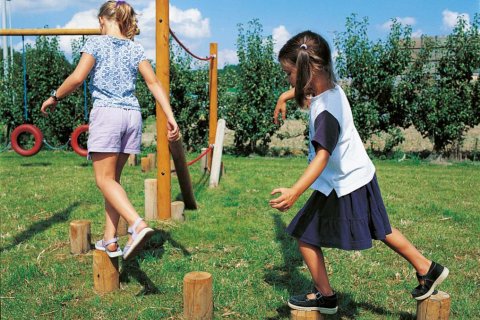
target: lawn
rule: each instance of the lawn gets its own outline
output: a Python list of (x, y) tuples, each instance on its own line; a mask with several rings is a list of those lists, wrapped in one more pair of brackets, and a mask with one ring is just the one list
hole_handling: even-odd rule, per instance
[[(226, 171), (217, 189), (209, 189), (197, 166), (192, 166), (191, 173), (199, 210), (186, 212), (186, 223), (152, 222), (158, 231), (141, 255), (131, 263), (121, 263), (121, 290), (101, 296), (93, 292), (92, 254), (74, 255), (69, 254), (69, 221), (77, 219), (92, 220), (92, 237), (95, 241), (103, 235), (103, 200), (95, 186), (91, 164), (73, 153), (43, 151), (34, 157), (23, 158), (12, 152), (0, 153), (0, 229), (1, 319), (182, 319), (182, 281), (185, 274), (193, 270), (211, 272), (214, 282), (214, 310), (216, 319), (288, 319), (289, 310), (285, 303), (290, 295), (300, 293), (311, 287), (310, 277), (296, 248), (295, 241), (284, 233), (284, 229), (306, 198), (307, 194), (287, 213), (276, 212), (268, 206), (269, 194), (274, 187), (291, 185), (302, 172), (306, 163), (304, 158), (241, 158), (226, 156), (224, 160)], [(473, 164), (434, 165), (414, 160), (400, 162), (392, 161), (375, 161), (379, 181), (392, 225), (398, 228), (429, 257), (449, 267), (451, 274), (440, 288), (452, 296), (451, 319), (480, 319), (480, 239), (480, 166)], [(340, 298), (339, 313), (327, 319), (415, 319), (416, 302), (410, 298), (410, 290), (416, 285), (415, 272), (407, 263), (380, 242), (375, 242), (373, 250), (356, 251), (325, 250), (331, 281)], [(142, 173), (139, 167), (126, 167), (122, 181), (135, 207), (143, 215), (144, 179), (155, 177), (156, 172)], [(177, 181), (172, 178), (172, 197), (180, 193)]]

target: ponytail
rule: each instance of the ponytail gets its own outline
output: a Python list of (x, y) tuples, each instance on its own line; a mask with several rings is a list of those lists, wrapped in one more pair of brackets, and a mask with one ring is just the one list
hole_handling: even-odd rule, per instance
[(104, 17), (110, 20), (115, 20), (118, 24), (121, 33), (126, 37), (131, 40), (133, 40), (135, 35), (139, 32), (137, 21), (137, 15), (132, 6), (125, 1), (119, 1), (109, 0), (102, 5), (98, 13), (98, 17)]
[(305, 100), (309, 89), (308, 89), (312, 79), (312, 74), (310, 64), (310, 59), (309, 55), (306, 50), (299, 50), (296, 62), (296, 68), (297, 70), (295, 88), (295, 99), (298, 105), (302, 106), (305, 104)]

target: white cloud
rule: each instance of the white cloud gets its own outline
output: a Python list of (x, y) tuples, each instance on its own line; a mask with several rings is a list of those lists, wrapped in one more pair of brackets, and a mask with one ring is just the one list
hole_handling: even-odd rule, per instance
[(218, 56), (218, 68), (222, 68), (226, 65), (234, 65), (239, 63), (238, 57), (236, 51), (231, 49), (224, 49), (219, 51)]
[(201, 12), (197, 9), (194, 8), (185, 10), (184, 11), (170, 4), (170, 24), (172, 29), (176, 34), (184, 36), (188, 38), (206, 38), (211, 36), (209, 18), (203, 18)]
[(284, 44), (291, 38), (291, 35), (283, 24), (273, 29), (272, 33), (272, 37), (274, 42), (274, 50), (275, 54), (279, 54), (278, 53)]
[[(396, 17), (397, 22), (404, 26), (408, 25), (410, 26), (414, 26), (416, 23), (416, 19), (412, 17)], [(390, 20), (386, 22), (381, 26), (382, 31), (383, 30), (390, 30), (393, 23), (393, 22), (394, 21)]]
[(418, 38), (422, 37), (423, 33), (424, 34), (423, 30), (419, 29), (412, 32), (412, 37), (414, 38)]
[[(75, 14), (70, 21), (63, 26), (56, 26), (59, 28), (72, 29), (85, 28), (92, 29), (99, 28), (99, 26), (96, 9), (91, 9), (91, 10), (79, 12)], [(81, 39), (82, 36), (60, 36), (59, 41), (60, 49), (68, 56), (72, 55), (71, 41), (75, 39)]]
[(463, 16), (468, 26), (470, 23), (470, 19), (469, 14), (465, 13), (460, 13), (451, 11), (447, 9), (446, 9), (442, 12), (443, 20), (442, 18), (443, 25), (445, 29), (452, 29), (456, 24), (460, 16)]

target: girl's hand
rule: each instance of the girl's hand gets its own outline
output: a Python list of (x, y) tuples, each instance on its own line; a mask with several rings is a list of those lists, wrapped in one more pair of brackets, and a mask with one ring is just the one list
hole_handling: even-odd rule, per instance
[(167, 139), (170, 141), (175, 141), (179, 139), (180, 133), (178, 125), (173, 117), (172, 119), (167, 119)]
[(271, 194), (272, 195), (279, 193), (281, 193), (282, 194), (278, 197), (269, 201), (269, 203), (271, 207), (283, 212), (286, 211), (292, 207), (298, 198), (299, 196), (297, 192), (292, 188), (277, 188), (272, 191)]
[(41, 109), (41, 113), (42, 112), (44, 116), (46, 116), (48, 115), (48, 111), (54, 111), (56, 106), (59, 103), (52, 97), (49, 98), (43, 102)]
[(283, 120), (286, 120), (286, 111), (287, 113), (286, 104), (287, 100), (282, 99), (282, 97), (280, 97), (277, 102), (274, 112), (274, 122), (277, 126), (279, 123), (278, 117), (280, 113), (281, 115)]

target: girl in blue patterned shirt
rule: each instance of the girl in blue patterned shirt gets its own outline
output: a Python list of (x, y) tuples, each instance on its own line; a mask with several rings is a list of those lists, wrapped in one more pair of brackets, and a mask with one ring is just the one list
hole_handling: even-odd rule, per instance
[[(133, 8), (125, 1), (107, 1), (100, 8), (98, 16), (102, 36), (90, 37), (82, 49), (82, 55), (75, 70), (51, 96), (43, 103), (41, 110), (44, 114), (54, 109), (59, 101), (78, 88), (90, 73), (90, 88), (92, 93), (93, 105), (89, 120), (88, 154), (93, 161), (96, 184), (104, 196), (106, 219), (104, 237), (95, 244), (96, 249), (104, 251), (111, 257), (123, 255), (123, 259), (129, 259), (136, 255), (146, 242), (153, 235), (154, 230), (149, 228), (133, 207), (120, 183), (122, 170), (130, 154), (140, 153), (142, 122), (139, 103), (134, 94), (137, 72), (141, 73), (149, 89), (161, 106), (167, 118), (167, 135), (169, 140), (176, 140), (179, 135), (179, 129), (170, 106), (166, 92), (155, 75), (141, 45), (133, 41), (134, 37), (138, 30), (136, 14)], [(120, 216), (128, 222), (130, 237), (123, 251), (118, 246), (116, 232)]]

